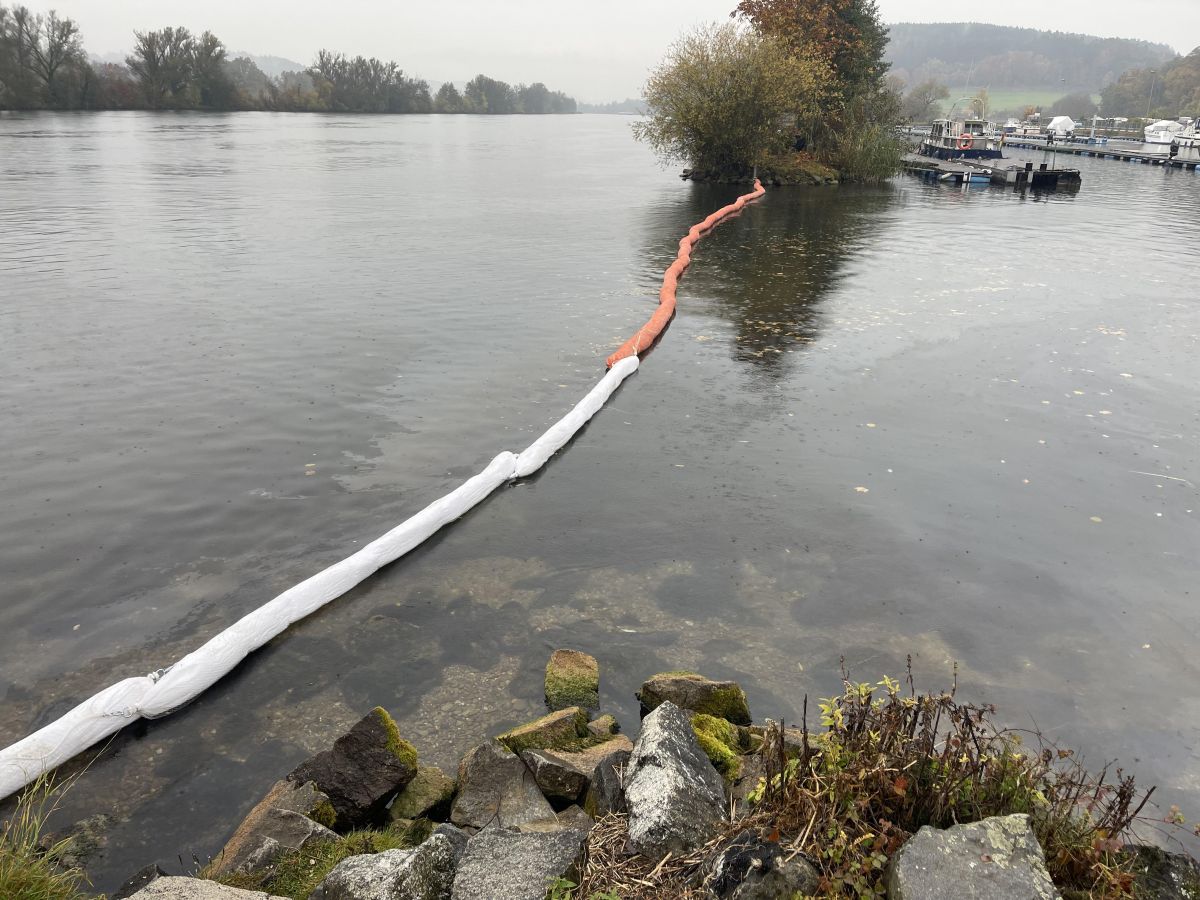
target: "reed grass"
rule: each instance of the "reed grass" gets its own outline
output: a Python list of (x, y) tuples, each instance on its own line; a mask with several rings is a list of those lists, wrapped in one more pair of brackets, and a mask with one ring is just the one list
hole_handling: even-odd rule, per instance
[(67, 862), (74, 837), (46, 840), (47, 819), (60, 808), (63, 796), (73, 782), (73, 778), (57, 783), (49, 776), (44, 775), (27, 788), (20, 797), (10, 817), (0, 823), (0, 898), (7, 900), (85, 900), (88, 881), (84, 872)]

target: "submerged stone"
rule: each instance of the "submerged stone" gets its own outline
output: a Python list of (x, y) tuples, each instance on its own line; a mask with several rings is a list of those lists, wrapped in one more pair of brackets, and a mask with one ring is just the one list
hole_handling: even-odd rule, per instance
[(889, 900), (960, 900), (966, 896), (977, 900), (1062, 900), (1048, 874), (1043, 853), (1026, 814), (993, 817), (941, 830), (926, 825), (904, 844), (891, 860), (887, 883)]
[(655, 675), (644, 683), (638, 697), (644, 712), (651, 712), (664, 702), (669, 701), (680, 708), (724, 719), (736, 725), (751, 725), (751, 718), (745, 693), (735, 681), (714, 681), (696, 673), (680, 672), (669, 672)]
[(596, 709), (599, 705), (599, 664), (595, 658), (583, 652), (558, 648), (551, 656), (545, 671), (545, 698), (547, 706), (553, 711), (575, 706), (585, 709)]

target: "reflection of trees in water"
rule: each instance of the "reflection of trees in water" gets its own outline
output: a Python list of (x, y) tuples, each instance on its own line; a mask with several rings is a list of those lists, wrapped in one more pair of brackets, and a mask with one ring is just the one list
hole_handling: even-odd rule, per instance
[[(727, 320), (735, 326), (733, 358), (782, 374), (786, 353), (816, 339), (822, 323), (821, 299), (844, 277), (844, 265), (874, 234), (881, 218), (897, 201), (895, 192), (887, 186), (876, 188), (826, 188), (775, 190), (737, 218), (722, 223), (714, 234), (702, 241), (680, 286), (681, 309), (702, 311)], [(693, 224), (736, 197), (740, 190), (731, 186), (694, 185), (686, 198), (654, 210), (647, 218), (647, 269), (660, 274), (673, 259), (677, 241)]]

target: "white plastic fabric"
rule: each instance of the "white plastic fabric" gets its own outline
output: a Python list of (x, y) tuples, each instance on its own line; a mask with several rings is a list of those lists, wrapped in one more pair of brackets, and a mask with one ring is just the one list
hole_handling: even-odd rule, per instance
[(518, 456), (514, 478), (526, 477), (541, 468), (550, 457), (564, 446), (605, 403), (625, 378), (639, 367), (639, 359), (634, 356), (620, 360), (612, 366), (604, 377), (571, 411), (552, 426)]
[(638, 358), (620, 360), (576, 406), (519, 455), (506, 451), (497, 455), (483, 471), (349, 557), (308, 578), (247, 615), (168, 668), (147, 676), (125, 679), (86, 700), (60, 718), (0, 752), (0, 800), (18, 790), (43, 773), (63, 763), (140, 717), (160, 717), (182, 707), (236, 667), (245, 657), (301, 619), (355, 587), (381, 567), (408, 553), (444, 526), (464, 515), (503, 483), (537, 472), (602, 407), (623, 380), (638, 368)]

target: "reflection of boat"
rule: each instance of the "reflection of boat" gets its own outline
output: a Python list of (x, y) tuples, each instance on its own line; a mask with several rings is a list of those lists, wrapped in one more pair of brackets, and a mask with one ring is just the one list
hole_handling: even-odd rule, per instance
[[(953, 107), (947, 118), (934, 120), (929, 135), (921, 144), (919, 150), (922, 155), (942, 159), (997, 159), (1002, 157), (1001, 149), (1003, 138), (994, 125), (982, 117), (976, 118), (971, 117), (955, 118)], [(971, 103), (981, 103), (977, 99)]]

